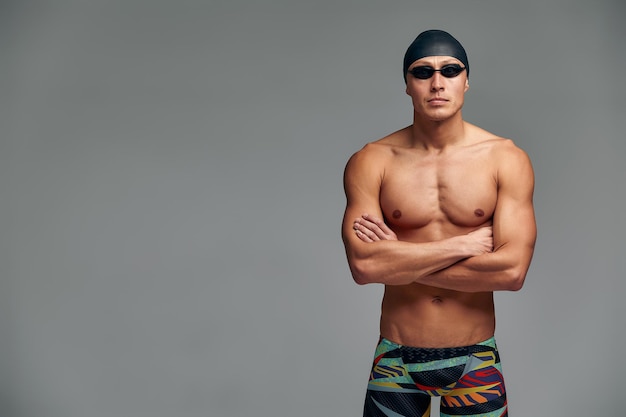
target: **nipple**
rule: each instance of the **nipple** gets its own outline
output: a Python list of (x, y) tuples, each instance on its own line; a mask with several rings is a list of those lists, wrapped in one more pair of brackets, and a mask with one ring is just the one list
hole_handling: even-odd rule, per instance
[(402, 212), (399, 210), (394, 210), (392, 214), (392, 216), (394, 219), (398, 219), (402, 217)]
[(475, 210), (474, 213), (477, 217), (483, 217), (485, 213), (484, 212), (482, 209), (479, 208)]

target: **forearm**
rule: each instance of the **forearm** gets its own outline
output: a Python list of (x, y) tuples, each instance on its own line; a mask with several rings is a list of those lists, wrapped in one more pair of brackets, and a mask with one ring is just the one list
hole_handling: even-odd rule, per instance
[(532, 248), (523, 249), (504, 248), (504, 249), (465, 259), (447, 268), (438, 270), (426, 276), (419, 277), (415, 282), (435, 287), (466, 292), (511, 291), (516, 291), (522, 288), (532, 255)]
[(471, 256), (464, 244), (462, 236), (432, 242), (418, 243), (399, 241), (380, 241), (371, 243), (355, 242), (349, 245), (348, 256), (350, 267), (355, 281), (360, 284), (379, 283), (389, 285), (406, 285), (420, 280)]

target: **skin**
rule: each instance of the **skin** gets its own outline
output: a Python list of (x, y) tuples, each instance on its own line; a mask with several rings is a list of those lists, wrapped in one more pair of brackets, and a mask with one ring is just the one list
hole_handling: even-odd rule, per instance
[[(465, 70), (456, 78), (445, 78), (437, 71), (431, 79), (419, 80), (408, 74), (406, 92), (412, 100), (414, 111), (413, 124), (367, 145), (349, 159), (344, 174), (344, 185), (347, 201), (342, 227), (342, 235), (352, 276), (357, 284), (385, 284), (380, 323), (381, 336), (403, 345), (422, 347), (449, 347), (471, 345), (493, 337), (495, 329), (494, 291), (516, 291), (522, 288), (534, 249), (536, 229), (533, 205), (534, 173), (528, 156), (510, 140), (499, 137), (463, 120), (462, 113), (465, 92), (470, 88)], [(428, 65), (437, 69), (448, 63), (462, 63), (453, 57), (424, 57), (409, 66)]]

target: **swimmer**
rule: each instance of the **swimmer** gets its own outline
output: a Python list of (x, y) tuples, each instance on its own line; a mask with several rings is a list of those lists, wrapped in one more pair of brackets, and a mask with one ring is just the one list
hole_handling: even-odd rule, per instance
[(441, 396), (441, 416), (479, 415), (484, 416), (508, 416), (508, 406), (495, 335), (494, 291), (517, 291), (522, 288), (534, 251), (536, 228), (533, 204), (534, 175), (530, 159), (512, 140), (500, 137), (464, 120), (462, 114), (465, 95), (469, 88), (469, 62), (464, 47), (449, 33), (439, 30), (429, 30), (420, 34), (407, 49), (403, 64), (406, 92), (412, 103), (413, 123), (363, 147), (348, 160), (344, 174), (346, 205), (342, 227), (342, 236), (352, 277), (357, 284), (384, 284), (380, 332), (366, 393), (364, 417), (402, 416), (407, 417), (429, 416), (432, 396)]

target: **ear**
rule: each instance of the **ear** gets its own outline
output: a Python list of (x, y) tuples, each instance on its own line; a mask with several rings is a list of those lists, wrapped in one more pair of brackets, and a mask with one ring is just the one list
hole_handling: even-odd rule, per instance
[(468, 91), (470, 86), (469, 85), (469, 81), (466, 77), (466, 81), (464, 91), (466, 92)]

